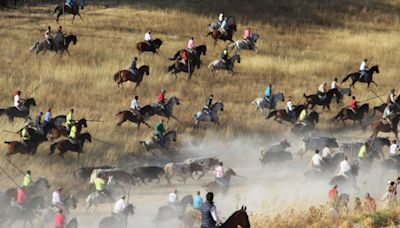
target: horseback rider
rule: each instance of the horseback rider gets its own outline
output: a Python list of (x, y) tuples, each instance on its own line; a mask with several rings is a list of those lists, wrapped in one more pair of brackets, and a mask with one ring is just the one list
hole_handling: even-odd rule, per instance
[(32, 175), (30, 170), (28, 170), (25, 175), (23, 181), (22, 187), (29, 187), (32, 182), (32, 178), (31, 174)]
[(164, 120), (163, 119), (159, 119), (161, 120), (156, 124), (155, 128), (155, 132), (154, 135), (156, 139), (161, 145), (163, 148), (165, 145), (165, 132), (166, 132), (164, 124)]
[(391, 103), (393, 105), (397, 106), (395, 96), (396, 96), (395, 93), (395, 89), (391, 89), (387, 100), (387, 103)]
[(47, 125), (47, 123), (51, 123), (52, 119), (51, 107), (49, 107), (46, 112), (45, 115), (44, 121)]
[(191, 37), (188, 42), (187, 47), (188, 51), (193, 54), (196, 54), (196, 47), (194, 42), (194, 38), (192, 37)]
[(132, 101), (131, 102), (130, 108), (133, 114), (140, 115), (139, 111), (140, 109), (139, 103), (138, 99), (139, 101), (139, 96), (136, 95)]
[(227, 35), (228, 31), (227, 32), (228, 28), (227, 19), (228, 18), (224, 17), (222, 22), (221, 23), (220, 29), (219, 29), (222, 35)]
[(350, 102), (350, 105), (349, 110), (350, 110), (355, 114), (357, 114), (358, 110), (358, 106), (357, 101), (355, 96), (352, 96), (352, 98)]
[(214, 197), (214, 195), (211, 191), (206, 194), (206, 202), (202, 204), (201, 209), (201, 228), (215, 228), (221, 224), (223, 222), (219, 219), (216, 208), (213, 201)]
[(213, 104), (213, 94), (211, 94), (209, 98), (207, 100), (206, 104), (203, 109), (210, 117), (212, 120), (213, 114), (212, 109), (211, 109), (213, 105), (212, 102)]
[(299, 119), (298, 118), (299, 123), (303, 124), (303, 126), (306, 126), (307, 125), (307, 121), (306, 119), (308, 115), (308, 110), (310, 106), (309, 105), (305, 105), (307, 106), (300, 112)]
[(392, 128), (392, 122), (395, 117), (396, 117), (396, 113), (394, 112), (394, 108), (392, 104), (390, 103), (388, 103), (388, 104), (384, 110), (383, 115), (383, 120), (387, 121)]
[(25, 186), (22, 186), (17, 189), (17, 204), (15, 206), (22, 210), (26, 210), (27, 209), (29, 205), (28, 201), (28, 195), (27, 190)]
[(360, 65), (359, 69), (360, 73), (359, 81), (360, 80), (363, 78), (366, 80), (367, 80), (368, 72), (367, 74), (368, 69), (367, 62), (368, 64), (368, 59), (364, 59)]
[(231, 62), (228, 51), (228, 46), (226, 46), (221, 53), (220, 58), (221, 56), (221, 62), (225, 65), (226, 69), (229, 69), (231, 64)]
[(331, 159), (332, 157), (332, 153), (331, 149), (327, 146), (325, 146), (322, 150), (322, 157), (325, 161)]
[(344, 160), (340, 162), (339, 167), (339, 171), (338, 175), (342, 175), (346, 177), (348, 177), (348, 174), (349, 176), (351, 170), (351, 166), (349, 162), (348, 163), (348, 158), (349, 157), (345, 156)]
[(173, 207), (177, 206), (176, 205), (179, 201), (178, 197), (178, 193), (177, 189), (175, 189), (169, 194), (168, 199), (168, 205)]
[(68, 131), (70, 131), (70, 129), (74, 122), (73, 113), (74, 115), (74, 109), (71, 109), (69, 113), (66, 116), (66, 124), (65, 124)]
[(329, 191), (328, 195), (330, 202), (331, 200), (332, 205), (336, 205), (335, 204), (338, 198), (338, 192), (337, 187), (339, 186), (335, 185), (334, 185), (332, 189)]
[(53, 38), (51, 30), (51, 26), (48, 26), (48, 28), (45, 33), (45, 40), (50, 46), (50, 50), (53, 50)]
[(20, 98), (22, 97), (21, 96), (22, 92), (18, 90), (14, 96), (14, 105), (18, 110), (22, 110), (24, 106), (23, 105), (24, 100)]
[(225, 178), (225, 170), (223, 166), (223, 162), (220, 162), (218, 166), (214, 169), (215, 182), (219, 185), (223, 186), (227, 186), (228, 184)]
[(77, 140), (77, 135), (78, 133), (76, 123), (73, 123), (73, 124), (70, 130), (69, 134), (68, 139), (70, 143), (78, 146), (78, 151), (81, 151), (82, 150), (81, 145), (78, 139)]
[(126, 196), (124, 195), (123, 194), (119, 200), (115, 202), (113, 210), (113, 214), (118, 220), (124, 224), (127, 224), (126, 217), (124, 215), (125, 210), (127, 206), (127, 203), (125, 202)]
[(94, 181), (96, 192), (101, 195), (104, 195), (111, 199), (113, 202), (113, 200), (110, 193), (105, 187), (105, 181), (102, 177), (100, 173), (98, 173)]
[(151, 31), (149, 30), (145, 33), (144, 40), (144, 41), (148, 43), (149, 46), (153, 49), (154, 49), (153, 38), (151, 34)]
[(365, 142), (360, 148), (358, 153), (358, 157), (360, 161), (363, 161), (365, 158), (367, 154), (368, 148), (368, 142)]
[(319, 150), (316, 150), (314, 155), (312, 156), (311, 163), (311, 167), (320, 171), (321, 171), (322, 163), (324, 163), (324, 161), (320, 155), (319, 152)]
[(253, 42), (251, 38), (252, 32), (251, 33), (251, 29), (252, 28), (248, 27), (244, 30), (243, 38), (247, 43), (249, 47), (250, 50), (253, 50)]
[(62, 48), (65, 46), (65, 38), (64, 34), (62, 30), (62, 26), (59, 26), (59, 27), (54, 40), (57, 45), (60, 45), (57, 48), (61, 49)]
[(26, 146), (28, 146), (28, 143), (30, 139), (30, 135), (28, 129), (29, 127), (27, 123), (26, 123), (24, 127), (21, 132), (21, 142)]
[(197, 191), (195, 198), (194, 196), (193, 208), (196, 210), (201, 211), (201, 205), (203, 204), (203, 200), (200, 194), (200, 191)]
[(286, 106), (287, 112), (289, 116), (290, 121), (291, 120), (295, 119), (295, 113), (294, 111), (295, 107), (292, 102), (292, 97), (290, 96), (289, 95), (288, 100)]
[(65, 217), (63, 213), (63, 210), (61, 209), (59, 209), (57, 213), (56, 213), (54, 218), (55, 228), (64, 228), (65, 222), (66, 224), (65, 220)]
[(324, 99), (326, 94), (326, 82), (325, 82), (321, 84), (320, 84), (318, 88), (318, 96), (320, 99)]
[(338, 89), (337, 82), (338, 82), (338, 78), (336, 77), (335, 77), (331, 84), (331, 89)]
[(271, 101), (272, 91), (272, 85), (270, 82), (265, 91), (265, 97), (267, 101)]
[(43, 130), (41, 121), (43, 114), (43, 112), (39, 112), (37, 116), (35, 118), (32, 124), (32, 125), (36, 130), (38, 132), (41, 134), (43, 134)]
[(137, 75), (137, 70), (138, 72), (137, 66), (137, 62), (138, 58), (136, 57), (134, 57), (134, 58), (129, 69), (132, 74)]
[(223, 20), (224, 22), (224, 18), (225, 18), (223, 13), (220, 13), (218, 17), (218, 22), (220, 25), (221, 27)]
[(52, 205), (60, 209), (64, 208), (65, 207), (65, 203), (62, 201), (61, 194), (62, 189), (63, 188), (59, 187), (52, 193)]
[(166, 89), (162, 88), (161, 91), (162, 92), (158, 95), (157, 100), (157, 104), (160, 105), (163, 110), (165, 110), (165, 93), (167, 92)]
[(396, 160), (398, 159), (398, 156), (399, 148), (397, 144), (397, 141), (396, 140), (392, 140), (392, 144), (390, 146), (390, 151), (389, 149), (390, 156)]

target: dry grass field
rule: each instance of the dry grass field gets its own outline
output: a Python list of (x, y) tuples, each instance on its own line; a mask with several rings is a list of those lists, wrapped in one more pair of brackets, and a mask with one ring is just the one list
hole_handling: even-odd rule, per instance
[[(342, 78), (349, 72), (356, 71), (363, 58), (372, 58), (372, 65), (379, 64), (381, 73), (374, 77), (380, 87), (371, 87), (374, 92), (381, 94), (387, 93), (390, 88), (400, 89), (398, 81), (400, 42), (400, 0), (335, 1), (319, 0), (301, 1), (297, 0), (231, 1), (150, 1), (139, 0), (132, 3), (128, 1), (113, 1), (89, 2), (87, 7), (81, 11), (84, 21), (77, 18), (71, 23), (72, 15), (62, 16), (60, 22), (65, 32), (77, 35), (78, 39), (77, 46), (70, 45), (70, 55), (59, 56), (48, 52), (44, 55), (31, 53), (29, 49), (37, 39), (43, 39), (45, 30), (49, 24), (55, 31), (58, 26), (52, 13), (53, 5), (43, 5), (20, 9), (0, 11), (0, 107), (12, 106), (12, 94), (21, 89), (26, 96), (36, 87), (40, 86), (32, 95), (38, 104), (32, 111), (33, 116), (49, 107), (53, 108), (53, 115), (64, 114), (71, 108), (75, 108), (75, 116), (104, 121), (100, 123), (90, 121), (88, 130), (93, 137), (110, 143), (106, 144), (95, 140), (84, 149), (86, 153), (81, 160), (81, 165), (124, 164), (124, 159), (134, 159), (144, 153), (139, 141), (151, 135), (154, 130), (143, 127), (139, 130), (131, 123), (127, 122), (119, 129), (115, 129), (117, 111), (128, 109), (133, 95), (139, 95), (141, 106), (154, 102), (162, 87), (167, 89), (167, 97), (178, 96), (183, 103), (174, 110), (180, 122), (172, 120), (167, 124), (167, 129), (178, 129), (178, 143), (182, 143), (191, 138), (215, 137), (219, 140), (256, 135), (285, 134), (290, 127), (264, 118), (250, 103), (256, 98), (263, 95), (266, 85), (271, 82), (275, 92), (283, 91), (286, 97), (292, 96), (295, 103), (300, 102), (303, 93), (315, 93), (320, 83), (332, 81), (334, 77)], [(237, 16), (238, 31), (234, 36), (235, 40), (241, 38), (243, 29), (249, 26), (262, 37), (257, 44), (259, 52), (241, 51), (242, 62), (236, 66), (236, 73), (233, 77), (222, 72), (214, 76), (206, 67), (212, 60), (217, 59), (224, 46), (221, 40), (214, 48), (212, 39), (204, 36), (208, 33), (207, 25), (216, 19), (220, 11)], [(67, 162), (62, 162), (58, 157), (46, 158), (50, 143), (43, 143), (34, 157), (15, 156), (11, 159), (21, 167), (50, 177), (56, 185), (71, 181), (71, 171), (78, 167), (74, 154), (67, 156)], [(166, 69), (172, 62), (166, 58), (185, 46), (192, 35), (197, 45), (206, 44), (208, 49), (200, 70), (196, 70), (191, 80), (181, 73), (176, 80)], [(212, 93), (218, 99), (224, 99), (225, 109), (220, 115), (221, 126), (215, 126), (209, 123), (201, 123), (200, 129), (193, 130), (193, 114), (202, 108), (207, 98)], [(121, 90), (113, 81), (113, 75), (119, 70), (128, 68), (134, 55), (139, 57), (138, 66), (145, 64), (150, 66), (150, 76), (146, 76), (140, 87), (134, 90), (134, 85), (128, 82)], [(147, 29), (151, 30), (154, 38), (161, 38), (164, 42), (158, 54), (145, 53), (139, 56), (135, 47), (137, 42), (141, 41)], [(20, 118), (10, 125), (6, 118), (0, 118), (0, 130), (18, 131), (24, 122)], [(356, 84), (354, 95), (361, 101), (375, 96), (366, 89), (366, 84)], [(20, 179), (18, 172), (12, 169), (5, 158), (6, 145), (1, 145), (0, 165)], [(332, 111), (323, 113), (321, 128), (327, 128), (327, 122), (339, 108), (334, 105)], [(20, 136), (0, 131), (0, 141), (18, 140)], [(10, 182), (0, 175), (2, 186), (12, 186)], [(149, 124), (154, 125), (159, 118), (153, 117)], [(375, 105), (381, 103), (379, 99), (369, 101)]]

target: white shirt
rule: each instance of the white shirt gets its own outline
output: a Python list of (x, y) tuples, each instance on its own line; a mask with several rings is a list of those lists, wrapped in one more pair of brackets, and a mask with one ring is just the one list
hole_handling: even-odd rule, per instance
[(223, 178), (224, 176), (224, 168), (221, 166), (217, 166), (214, 171), (214, 173), (215, 177), (219, 178)]
[(293, 111), (293, 105), (291, 100), (290, 99), (287, 103), (287, 107), (289, 111)]
[(114, 207), (113, 212), (117, 214), (121, 213), (125, 210), (126, 206), (126, 204), (124, 200), (125, 199), (120, 198), (122, 199), (120, 199), (115, 203)]
[(398, 145), (396, 144), (391, 144), (390, 147), (390, 151), (389, 151), (391, 155), (397, 155), (398, 149)]
[(327, 84), (324, 83), (322, 85), (321, 83), (318, 90), (322, 93), (325, 93), (325, 85)]
[(219, 14), (218, 21), (221, 22), (224, 20), (224, 16), (221, 12), (221, 14)]
[(322, 150), (322, 156), (323, 158), (327, 158), (327, 157), (331, 156), (331, 151), (328, 147), (324, 147)]
[(360, 71), (367, 70), (366, 66), (366, 62), (364, 60), (361, 64), (359, 69)]
[(131, 103), (131, 104), (130, 108), (134, 110), (139, 110), (140, 108), (139, 109), (139, 104), (137, 100), (135, 99), (133, 99)]
[(54, 205), (58, 203), (62, 203), (60, 193), (59, 191), (54, 191), (52, 194), (52, 204)]
[(394, 93), (390, 93), (390, 100), (392, 103), (396, 103), (395, 98), (395, 97)]
[(348, 161), (344, 160), (339, 164), (339, 174), (345, 174), (345, 173), (350, 171), (351, 169), (351, 167)]
[(144, 40), (147, 41), (152, 41), (153, 39), (150, 33), (148, 31), (145, 35)]
[(336, 89), (337, 87), (337, 82), (335, 81), (334, 80), (331, 84), (331, 89)]
[(19, 107), (20, 96), (19, 95), (15, 95), (14, 98), (14, 105), (15, 107)]
[(173, 192), (169, 194), (169, 203), (177, 203), (178, 201), (178, 197), (176, 193)]
[(323, 161), (322, 157), (318, 154), (314, 154), (312, 158), (312, 162), (313, 166), (319, 167)]
[(210, 210), (210, 214), (211, 212), (212, 217), (214, 220), (215, 221), (220, 224), (222, 224), (222, 223), (218, 216), (217, 211), (215, 206), (212, 206)]

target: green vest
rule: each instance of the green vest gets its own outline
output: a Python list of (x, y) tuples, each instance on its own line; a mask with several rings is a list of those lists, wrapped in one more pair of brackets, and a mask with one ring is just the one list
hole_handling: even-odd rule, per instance
[(367, 151), (367, 147), (368, 146), (364, 145), (360, 148), (358, 155), (358, 156), (360, 159), (364, 159), (366, 155)]
[(24, 178), (22, 186), (26, 187), (30, 185), (31, 181), (31, 175), (27, 174), (26, 174)]
[(95, 184), (96, 190), (99, 191), (103, 191), (104, 189), (105, 184), (104, 180), (100, 178), (96, 178), (94, 182)]
[(73, 120), (73, 116), (72, 112), (69, 112), (66, 117), (66, 124), (70, 125), (72, 120)]

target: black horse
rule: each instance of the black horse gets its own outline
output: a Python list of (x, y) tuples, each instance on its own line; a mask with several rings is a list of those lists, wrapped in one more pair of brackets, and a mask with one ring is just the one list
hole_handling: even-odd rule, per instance
[(373, 65), (367, 72), (367, 77), (365, 78), (360, 78), (361, 72), (355, 72), (348, 75), (342, 80), (342, 84), (350, 78), (352, 79), (352, 83), (350, 84), (350, 88), (353, 87), (354, 89), (354, 85), (358, 80), (358, 82), (367, 83), (367, 87), (368, 89), (371, 83), (372, 83), (378, 86), (373, 79), (373, 74), (374, 72), (379, 73), (379, 69), (378, 65)]
[[(56, 20), (58, 24), (59, 20), (59, 17), (64, 14), (66, 13), (71, 14), (73, 15), (72, 22), (73, 23), (75, 16), (77, 16), (78, 15), (81, 19), (83, 22), (83, 19), (80, 14), (79, 11), (79, 7), (75, 2), (72, 7), (64, 3), (62, 3), (59, 5), (55, 7), (53, 15), (54, 14), (58, 12)], [(83, 5), (81, 5), (82, 10), (83, 9)]]
[(10, 122), (13, 122), (14, 118), (24, 118), (25, 120), (26, 121), (29, 117), (29, 111), (31, 107), (32, 106), (36, 106), (36, 103), (34, 98), (28, 98), (23, 104), (21, 109), (19, 109), (13, 106), (14, 107), (3, 108), (5, 109), (0, 109), (0, 116), (4, 114), (7, 116)]
[(338, 104), (340, 103), (341, 95), (338, 89), (330, 89), (330, 90), (326, 92), (325, 97), (321, 98), (316, 94), (309, 95), (303, 94), (303, 96), (306, 100), (307, 105), (311, 104), (311, 108), (313, 108), (317, 105), (323, 106), (323, 110), (324, 110), (326, 106), (330, 111), (330, 104), (332, 100), (332, 99), (335, 95)]
[[(195, 55), (192, 55), (189, 51), (188, 56), (189, 60), (190, 59), (194, 57), (195, 58), (196, 56), (199, 62), (200, 60), (201, 55), (206, 55), (207, 49), (206, 45), (200, 45), (195, 48), (196, 50), (196, 51)], [(186, 49), (182, 49), (178, 51), (173, 57), (169, 58), (171, 60), (178, 61), (182, 60), (182, 56), (183, 52), (187, 52), (187, 50)]]
[(70, 56), (70, 53), (68, 49), (71, 42), (74, 44), (72, 45), (76, 45), (77, 41), (77, 36), (71, 34), (71, 35), (66, 36), (65, 39), (65, 45), (61, 45), (63, 46), (58, 50), (54, 50), (57, 52), (60, 51), (62, 55), (65, 50)]
[(350, 119), (348, 120), (353, 120), (353, 127), (356, 123), (356, 121), (359, 121), (360, 125), (362, 124), (362, 121), (366, 112), (367, 114), (369, 109), (369, 105), (370, 104), (366, 103), (362, 105), (361, 105), (356, 112), (356, 113), (351, 110), (348, 108), (342, 108), (339, 112), (334, 118), (333, 120), (335, 121), (339, 121), (340, 120), (344, 123), (345, 120)]

